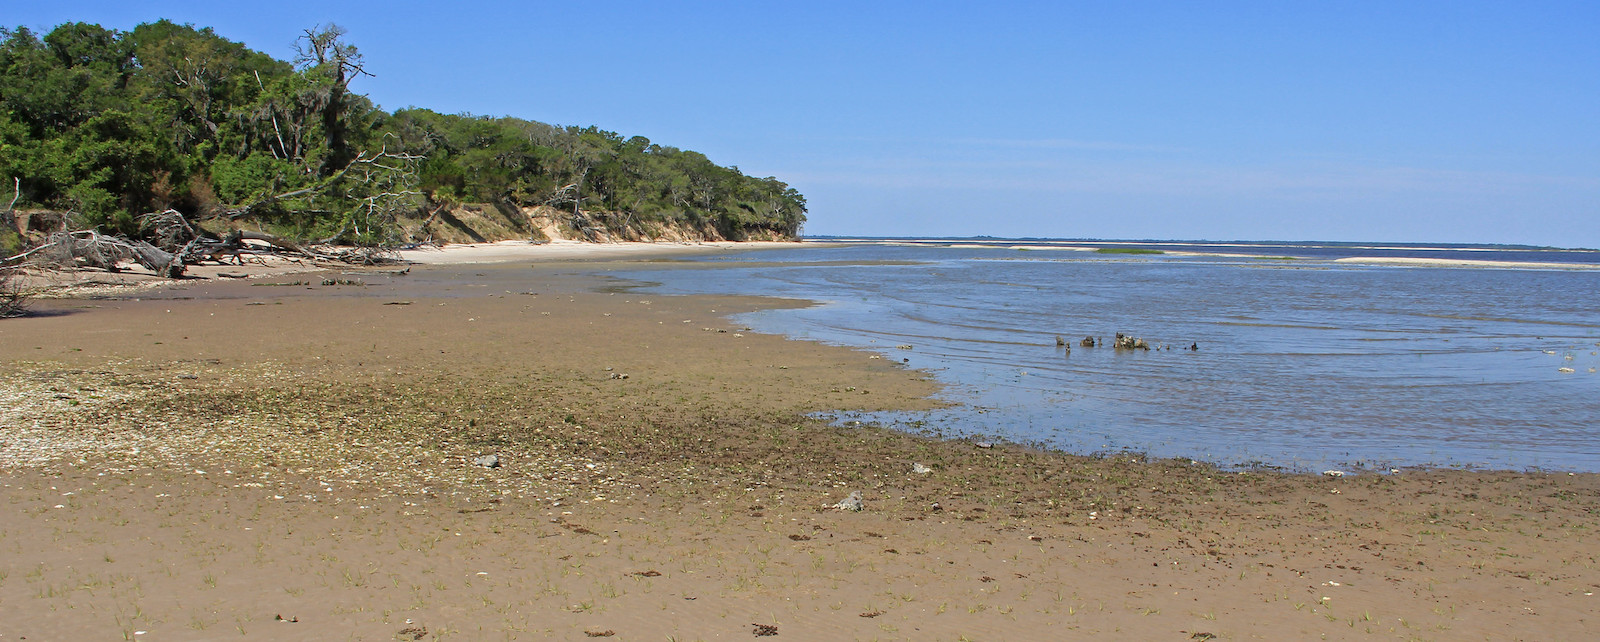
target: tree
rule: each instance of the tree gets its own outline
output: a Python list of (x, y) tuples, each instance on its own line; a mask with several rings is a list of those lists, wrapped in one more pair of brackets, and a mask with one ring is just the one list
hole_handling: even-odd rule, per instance
[(344, 168), (356, 155), (348, 139), (348, 121), (356, 105), (349, 98), (349, 84), (354, 78), (368, 74), (363, 67), (363, 58), (355, 46), (345, 43), (342, 39), (346, 32), (342, 27), (331, 23), (325, 27), (321, 26), (305, 30), (297, 44), (296, 67), (304, 74), (318, 81), (319, 90), (326, 93), (321, 98), (321, 117), (327, 148), (321, 168), (322, 175), (326, 176)]
[(548, 205), (569, 211), (573, 227), (592, 232), (604, 228), (633, 237), (646, 222), (676, 222), (701, 229), (715, 228), (728, 238), (796, 232), (804, 218), (805, 200), (781, 181), (748, 177), (736, 167), (721, 167), (700, 154), (593, 127), (558, 126), (515, 118), (441, 114), (416, 107), (385, 114), (350, 85), (366, 72), (362, 55), (338, 25), (316, 26), (301, 33), (293, 61), (281, 61), (220, 37), (211, 30), (162, 20), (122, 32), (84, 23), (63, 24), (41, 38), (26, 28), (0, 29), (0, 179), (16, 184), (19, 204), (72, 211), (79, 223), (129, 235), (139, 231), (142, 215), (171, 208), (193, 221), (218, 216), (231, 226), (247, 218), (287, 236), (381, 244), (394, 216), (440, 203), (481, 202), (506, 207)]

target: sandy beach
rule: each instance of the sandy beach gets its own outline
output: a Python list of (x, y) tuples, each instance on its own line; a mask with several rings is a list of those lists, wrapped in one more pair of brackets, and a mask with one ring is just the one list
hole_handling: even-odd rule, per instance
[[(0, 323), (0, 640), (410, 639), (826, 640), (1229, 639), (1576, 640), (1590, 638), (1600, 580), (1592, 537), (1600, 522), (1600, 474), (1424, 470), (1342, 476), (1226, 471), (1186, 460), (1075, 456), (1012, 445), (940, 440), (867, 426), (836, 427), (806, 416), (815, 411), (930, 408), (935, 383), (881, 355), (754, 333), (727, 320), (731, 313), (801, 302), (735, 297), (641, 295), (606, 273), (676, 254), (741, 249), (707, 245), (519, 243), (408, 253), (413, 268), (296, 273), (294, 266), (248, 266), (160, 287), (96, 289), (32, 301), (33, 315)], [(833, 508), (857, 492), (863, 511)]]
[(1438, 259), (1399, 257), (1348, 257), (1335, 260), (1341, 263), (1419, 267), (1493, 268), (1514, 269), (1592, 270), (1596, 269), (1595, 265), (1582, 263), (1530, 262), (1458, 259)]

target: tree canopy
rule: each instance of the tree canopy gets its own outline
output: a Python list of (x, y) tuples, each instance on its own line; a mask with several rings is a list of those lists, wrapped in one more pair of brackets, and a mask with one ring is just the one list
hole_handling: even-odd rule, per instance
[(387, 113), (350, 87), (365, 72), (361, 54), (334, 24), (303, 31), (295, 61), (282, 61), (220, 37), (211, 30), (161, 20), (121, 32), (86, 23), (64, 23), (42, 37), (24, 27), (0, 30), (0, 181), (19, 185), (18, 205), (73, 211), (85, 224), (123, 233), (136, 233), (140, 214), (171, 208), (193, 218), (253, 218), (293, 235), (376, 245), (391, 239), (394, 216), (446, 204), (476, 202), (524, 206), (547, 205), (578, 214), (600, 213), (632, 223), (675, 222), (714, 228), (725, 237), (796, 236), (805, 218), (805, 198), (777, 178), (759, 178), (713, 163), (703, 155), (592, 127), (562, 127), (516, 118), (442, 114), (414, 106)]

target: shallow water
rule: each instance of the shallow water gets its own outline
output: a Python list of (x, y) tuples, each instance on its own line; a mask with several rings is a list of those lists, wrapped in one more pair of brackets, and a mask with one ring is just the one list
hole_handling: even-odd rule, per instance
[[(949, 386), (943, 397), (959, 404), (946, 411), (844, 418), (892, 423), (954, 435), (990, 435), (1086, 453), (1127, 449), (1234, 465), (1266, 464), (1301, 469), (1434, 465), (1494, 468), (1600, 471), (1600, 373), (1600, 270), (1374, 267), (1331, 261), (1348, 255), (1600, 263), (1600, 253), (1480, 247), (1257, 244), (1181, 244), (1185, 250), (1262, 254), (1263, 258), (1107, 254), (1015, 248), (1082, 246), (1083, 242), (864, 243), (755, 252), (695, 260), (715, 269), (630, 271), (662, 293), (761, 294), (814, 300), (818, 307), (757, 312), (740, 320), (760, 330), (877, 350), (885, 357), (930, 370)], [(1144, 338), (1159, 349), (1131, 351), (1077, 345), (1085, 335), (1111, 340), (1116, 331)], [(1057, 334), (1068, 340), (1070, 351), (1055, 346)]]

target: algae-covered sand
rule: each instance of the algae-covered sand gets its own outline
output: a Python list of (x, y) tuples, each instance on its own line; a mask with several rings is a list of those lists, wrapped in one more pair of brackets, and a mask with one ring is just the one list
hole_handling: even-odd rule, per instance
[[(1002, 444), (989, 449), (868, 427), (837, 428), (805, 416), (812, 411), (927, 407), (931, 381), (870, 354), (748, 332), (726, 315), (780, 302), (724, 297), (661, 297), (613, 287), (599, 275), (626, 263), (565, 263), (417, 267), (409, 274), (340, 275), (345, 286), (286, 276), (93, 298), (34, 301), (34, 315), (0, 324), (0, 639), (744, 639), (775, 632), (779, 639), (1310, 639), (1584, 639), (1600, 583), (1592, 544), (1600, 492), (1595, 474), (1434, 471), (1336, 477), (1224, 471), (1191, 462), (1069, 456)], [(826, 509), (855, 490), (864, 494), (862, 513)], [(502, 288), (508, 269), (525, 288)]]

